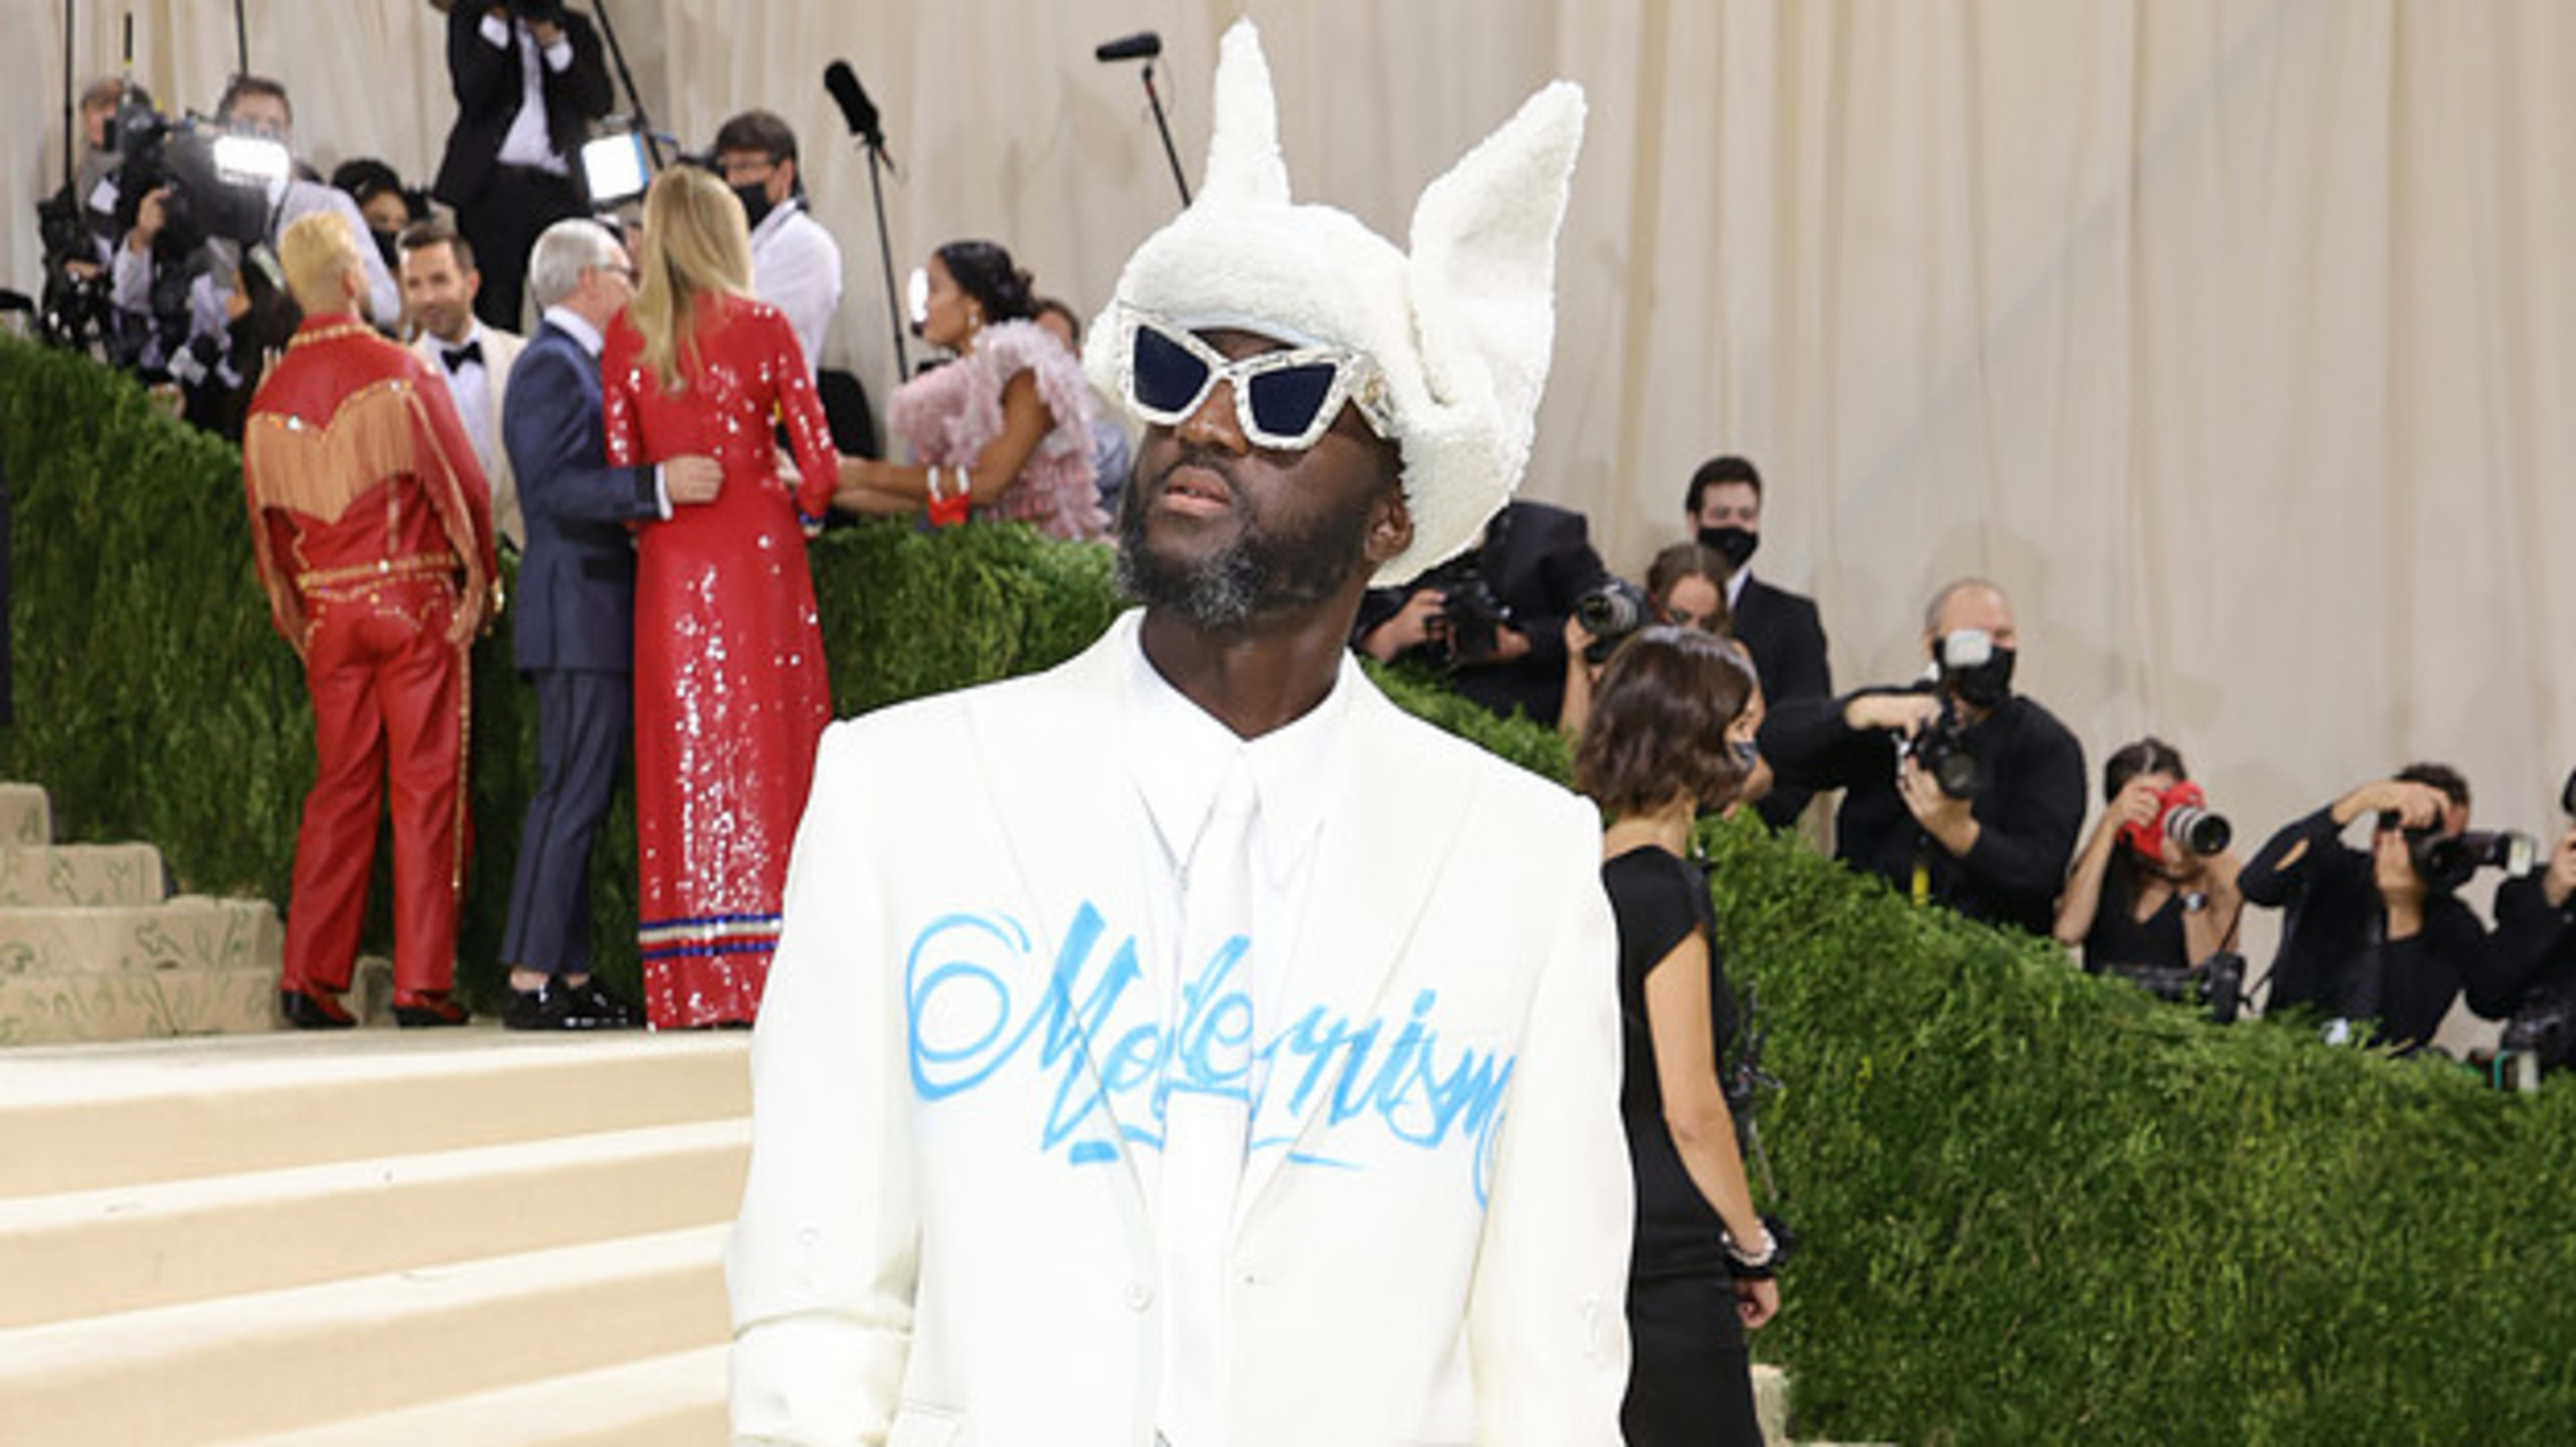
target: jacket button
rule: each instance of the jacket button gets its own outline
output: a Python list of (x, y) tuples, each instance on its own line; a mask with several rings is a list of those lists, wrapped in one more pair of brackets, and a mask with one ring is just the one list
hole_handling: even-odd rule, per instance
[(1124, 1302), (1129, 1309), (1140, 1312), (1145, 1310), (1151, 1305), (1153, 1294), (1151, 1288), (1141, 1282), (1131, 1282), (1126, 1288), (1124, 1294)]

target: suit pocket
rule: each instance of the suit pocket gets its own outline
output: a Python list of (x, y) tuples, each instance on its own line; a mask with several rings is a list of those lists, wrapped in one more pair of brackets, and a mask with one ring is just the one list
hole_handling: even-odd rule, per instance
[(907, 1402), (900, 1405), (886, 1441), (886, 1447), (956, 1447), (964, 1442), (964, 1419), (961, 1413), (950, 1409), (919, 1403)]

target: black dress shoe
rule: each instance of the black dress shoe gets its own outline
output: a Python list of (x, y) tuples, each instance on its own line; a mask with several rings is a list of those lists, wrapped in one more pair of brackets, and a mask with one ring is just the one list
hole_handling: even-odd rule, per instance
[(405, 1028), (462, 1026), (470, 1017), (467, 1009), (444, 992), (425, 992), (409, 995), (398, 993), (392, 1007), (392, 1013), (398, 1025)]
[(282, 988), (279, 997), (280, 1014), (289, 1025), (299, 1030), (346, 1029), (355, 1025), (355, 1018), (334, 999), (298, 988)]
[(593, 980), (571, 987), (551, 980), (532, 991), (514, 991), (501, 1021), (505, 1028), (519, 1030), (589, 1031), (633, 1028), (639, 1024), (631, 1007)]

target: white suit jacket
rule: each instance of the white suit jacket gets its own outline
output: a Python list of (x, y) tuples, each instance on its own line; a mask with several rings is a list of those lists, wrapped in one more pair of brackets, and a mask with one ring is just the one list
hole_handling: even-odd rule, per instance
[[(1157, 1254), (1141, 1171), (1156, 1168), (1151, 1083), (1159, 1053), (1190, 1031), (1139, 988), (1127, 903), (1155, 886), (1133, 832), (1151, 827), (1118, 748), (1138, 615), (1130, 613), (1084, 655), (1046, 674), (900, 706), (828, 730), (788, 876), (784, 924), (754, 1043), (755, 1139), (743, 1209), (728, 1246), (734, 1442), (942, 1447), (1151, 1447), (1158, 1388)], [(1337, 686), (1357, 690), (1327, 777), (1315, 864), (1270, 1056), (1225, 1264), (1229, 1443), (1353, 1447), (1401, 1443), (1614, 1447), (1627, 1365), (1624, 1303), (1633, 1191), (1620, 1122), (1615, 932), (1599, 882), (1598, 818), (1585, 802), (1397, 711), (1348, 663)]]
[[(480, 328), (485, 382), (489, 391), (488, 415), (491, 426), (491, 437), (470, 437), (490, 487), (491, 514), (496, 538), (507, 539), (514, 548), (525, 550), (525, 524), (508, 452), (502, 444), (503, 404), (511, 369), (526, 344), (522, 336), (486, 324)], [(412, 350), (442, 379), (451, 378), (442, 358), (443, 343), (425, 332), (411, 342)]]

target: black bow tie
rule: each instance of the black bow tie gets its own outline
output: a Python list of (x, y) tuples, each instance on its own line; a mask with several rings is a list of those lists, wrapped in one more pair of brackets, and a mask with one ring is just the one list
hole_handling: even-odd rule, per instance
[(442, 357), (446, 368), (452, 373), (459, 371), (467, 364), (482, 365), (485, 359), (479, 340), (457, 348), (443, 350)]

